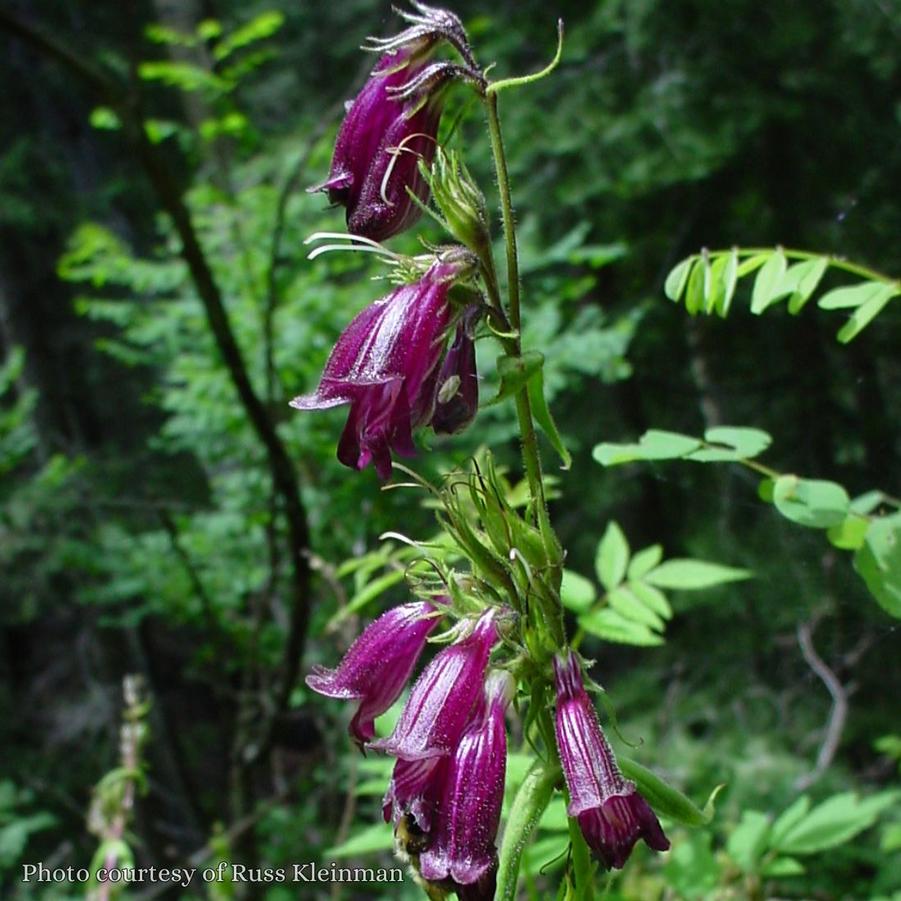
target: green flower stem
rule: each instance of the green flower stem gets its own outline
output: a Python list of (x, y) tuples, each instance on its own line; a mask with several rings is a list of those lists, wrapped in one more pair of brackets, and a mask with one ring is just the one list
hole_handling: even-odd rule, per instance
[(569, 817), (568, 824), (570, 839), (572, 870), (575, 880), (576, 897), (581, 901), (594, 901), (594, 865), (591, 858), (591, 853), (586, 843), (576, 818)]
[(523, 852), (534, 829), (537, 825), (552, 796), (555, 786), (560, 778), (560, 770), (556, 765), (549, 766), (542, 761), (536, 761), (528, 772), (513, 801), (507, 821), (500, 850), (495, 901), (514, 901)]
[[(797, 249), (781, 247), (782, 252), (786, 258), (800, 261), (826, 259), (828, 266), (860, 277), (866, 280), (901, 286), (901, 280), (866, 266), (852, 262), (838, 256)], [(751, 257), (763, 254), (772, 254), (775, 247), (741, 247), (737, 249), (742, 257)], [(710, 257), (731, 253), (732, 249), (726, 250), (712, 250), (707, 252)], [(699, 258), (701, 255), (693, 255)]]
[[(509, 320), (515, 335), (505, 342), (509, 353), (517, 357), (522, 355), (521, 329), (520, 289), (517, 248), (509, 177), (500, 126), (496, 93), (490, 93), (484, 96), (491, 144), (500, 196), (506, 253), (509, 308)], [(540, 455), (527, 387), (523, 386), (516, 394), (516, 406), (522, 440), (522, 453), (531, 495), (536, 509), (536, 517), (543, 531), (550, 529), (541, 469)]]

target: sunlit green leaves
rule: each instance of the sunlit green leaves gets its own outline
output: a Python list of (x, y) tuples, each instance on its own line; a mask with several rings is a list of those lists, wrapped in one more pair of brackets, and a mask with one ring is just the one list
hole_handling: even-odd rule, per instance
[(678, 433), (651, 429), (644, 433), (637, 444), (625, 444), (603, 443), (596, 445), (593, 451), (593, 458), (604, 467), (636, 461), (686, 459), (698, 462), (735, 462), (756, 457), (766, 449), (771, 442), (770, 435), (758, 429), (737, 427), (716, 427), (706, 431), (703, 440)]
[(571, 466), (571, 456), (564, 443), (548, 406), (545, 394), (543, 373), (544, 357), (539, 351), (529, 351), (517, 357), (506, 355), (497, 358), (497, 367), (500, 383), (497, 395), (489, 402), (493, 404), (513, 396), (525, 385), (534, 418), (536, 422), (562, 460), (562, 468), (567, 469)]
[(758, 810), (745, 810), (727, 842), (726, 852), (744, 873), (775, 877), (788, 877), (802, 874), (806, 868), (795, 858), (818, 853), (840, 846), (875, 824), (882, 812), (896, 805), (901, 795), (899, 791), (884, 791), (863, 799), (853, 792), (838, 793), (814, 807), (808, 795), (800, 797), (774, 820)]
[(598, 545), (595, 563), (596, 573), (602, 585), (609, 591), (616, 587), (622, 580), (625, 574), (630, 555), (628, 542), (619, 526), (616, 522), (611, 521), (608, 525), (603, 537)]
[[(871, 516), (881, 505), (896, 506), (896, 502), (880, 491), (871, 491), (852, 501), (844, 487), (832, 481), (802, 478), (793, 474), (779, 474), (751, 462), (770, 446), (771, 438), (767, 433), (754, 428), (719, 427), (706, 430), (703, 440), (678, 433), (651, 430), (642, 435), (637, 444), (601, 443), (593, 449), (594, 459), (602, 465), (611, 466), (634, 461), (685, 460), (704, 463), (721, 462), (742, 463), (759, 471), (772, 472), (759, 483), (758, 496), (791, 522), (809, 528), (826, 530), (827, 539), (837, 548), (857, 552), (853, 563), (870, 591), (884, 609), (895, 616), (901, 616), (901, 514), (879, 517)], [(665, 588), (704, 588), (705, 570), (716, 581), (728, 580), (725, 572), (717, 572), (713, 564), (673, 560), (644, 575), (644, 583)]]
[(608, 641), (639, 646), (654, 646), (662, 644), (666, 623), (673, 615), (672, 607), (662, 589), (701, 590), (751, 577), (748, 571), (699, 560), (681, 559), (662, 561), (663, 553), (660, 545), (649, 546), (632, 555), (627, 539), (617, 523), (610, 521), (597, 547), (595, 558), (596, 575), (603, 589), (599, 596), (591, 582), (579, 574), (565, 570), (561, 592), (563, 605), (578, 615), (579, 626), (583, 631)]
[(645, 576), (645, 580), (652, 585), (661, 588), (681, 590), (701, 590), (730, 582), (748, 579), (752, 574), (747, 570), (704, 561), (688, 559), (673, 559), (664, 562)]
[(849, 270), (865, 279), (862, 283), (833, 289), (820, 298), (818, 305), (823, 310), (853, 309), (853, 314), (836, 335), (841, 343), (849, 342), (878, 315), (891, 299), (901, 294), (901, 282), (873, 273), (868, 277), (862, 267), (850, 267), (837, 258), (777, 248), (765, 251), (756, 249), (704, 250), (681, 261), (669, 272), (664, 284), (665, 295), (674, 302), (682, 301), (691, 316), (698, 313), (727, 315), (738, 281), (755, 273), (749, 306), (752, 313), (759, 315), (778, 302), (787, 299), (789, 313), (797, 315), (816, 291), (828, 268)]
[(776, 479), (773, 488), (773, 503), (782, 515), (796, 523), (813, 528), (827, 528), (841, 524), (849, 511), (850, 499), (845, 489), (836, 483), (822, 480), (803, 479), (793, 475), (784, 475)]
[(870, 525), (865, 535), (863, 546), (855, 553), (854, 562), (855, 568), (864, 580), (869, 590), (884, 609), (893, 616), (901, 618), (901, 512), (877, 519)]

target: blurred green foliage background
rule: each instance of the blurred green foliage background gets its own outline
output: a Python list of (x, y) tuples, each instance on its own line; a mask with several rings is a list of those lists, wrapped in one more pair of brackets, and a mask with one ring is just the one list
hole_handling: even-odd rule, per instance
[[(305, 236), (343, 227), (342, 215), (303, 188), (324, 179), (339, 118), (373, 62), (357, 50), (364, 38), (396, 27), (387, 4), (370, 0), (162, 0), (117, 4), (8, 0), (0, 14), (0, 632), (0, 886), (13, 897), (80, 897), (84, 886), (21, 884), (23, 863), (88, 866), (100, 841), (86, 820), (94, 785), (118, 763), (122, 676), (140, 673), (149, 697), (146, 780), (127, 839), (139, 864), (212, 866), (220, 859), (267, 867), (335, 859), (390, 864), (390, 830), (378, 824), (384, 761), (357, 761), (343, 730), (345, 710), (306, 691), (301, 676), (314, 661), (332, 665), (369, 617), (406, 594), (393, 570), (388, 549), (368, 558), (389, 528), (423, 539), (436, 528), (416, 491), (381, 492), (372, 471), (355, 475), (333, 459), (344, 413), (296, 414), (286, 401), (314, 386), (333, 340), (354, 313), (387, 288), (366, 258), (333, 255), (308, 263)], [(848, 347), (835, 343), (835, 319), (811, 305), (795, 318), (778, 307), (753, 317), (741, 290), (728, 320), (694, 319), (662, 296), (668, 269), (698, 248), (782, 244), (846, 256), (901, 275), (901, 4), (896, 0), (603, 0), (598, 3), (458, 0), (480, 60), (497, 62), (497, 77), (535, 71), (553, 54), (556, 17), (566, 20), (564, 60), (551, 78), (500, 98), (521, 236), (527, 344), (546, 354), (546, 387), (575, 464), (557, 479), (552, 513), (568, 551), (567, 568), (592, 578), (596, 544), (615, 519), (634, 548), (661, 543), (668, 557), (696, 557), (750, 570), (754, 578), (702, 592), (671, 592), (674, 614), (663, 646), (637, 649), (586, 638), (582, 647), (615, 704), (628, 752), (700, 801), (725, 782), (710, 828), (672, 831), (673, 852), (658, 859), (640, 850), (624, 873), (604, 881), (608, 899), (754, 898), (901, 899), (898, 680), (901, 671), (896, 622), (875, 604), (844, 555), (756, 498), (756, 479), (744, 470), (674, 462), (602, 468), (590, 456), (595, 443), (633, 441), (649, 427), (699, 434), (717, 424), (757, 426), (775, 438), (764, 460), (776, 470), (838, 481), (853, 495), (876, 488), (898, 495), (901, 328), (892, 307)], [(431, 443), (413, 465), (432, 478), (487, 444), (515, 477), (519, 467), (512, 410), (502, 404), (483, 411), (469, 433)], [(457, 88), (445, 128), (486, 193), (494, 190), (479, 106)], [(271, 886), (229, 882), (192, 888), (193, 897), (418, 897), (416, 888)], [(528, 896), (549, 897), (560, 842), (552, 808), (529, 858)], [(227, 314), (246, 391), (237, 391), (209, 313), (216, 296)], [(491, 394), (495, 348), (479, 346), (484, 398)], [(193, 259), (172, 217), (187, 208), (197, 243)], [(770, 827), (791, 806), (810, 834), (785, 841), (792, 819)], [(130, 890), (135, 898), (176, 896), (145, 884)], [(408, 234), (392, 246), (416, 253), (419, 241)]]

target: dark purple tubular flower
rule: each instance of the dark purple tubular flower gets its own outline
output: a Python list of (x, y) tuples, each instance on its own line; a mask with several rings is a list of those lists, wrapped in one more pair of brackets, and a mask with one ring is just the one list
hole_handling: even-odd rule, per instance
[(402, 285), (358, 314), (341, 335), (328, 359), (317, 392), (291, 400), (291, 406), (303, 410), (324, 409), (347, 403), (351, 405), (350, 413), (338, 446), (337, 459), (351, 468), (362, 469), (372, 461), (380, 478), (388, 479), (392, 471), (390, 450), (405, 457), (415, 455), (411, 429), (428, 423), (434, 410), (437, 368), (442, 356), (444, 334), (450, 321), (450, 309), (447, 298), (451, 280), (458, 271), (456, 264), (439, 262), (433, 265), (417, 283)]
[(395, 828), (404, 816), (409, 815), (419, 834), (424, 837), (423, 844), (432, 828), (440, 797), (446, 759), (439, 757), (433, 757), (411, 761), (397, 759), (387, 791), (383, 801), (383, 815), (385, 822), (394, 822)]
[(482, 692), (484, 676), (490, 653), (497, 639), (494, 610), (488, 610), (477, 622), (468, 636), (442, 650), (424, 670), (414, 685), (391, 737), (371, 743), (370, 747), (407, 761), (417, 761), (446, 756), (453, 752), (467, 723), (474, 704)]
[(563, 770), (570, 797), (568, 815), (577, 818), (585, 840), (607, 868), (622, 868), (640, 837), (655, 851), (667, 851), (670, 845), (653, 811), (631, 782), (622, 776), (610, 746), (600, 727), (594, 707), (584, 687), (579, 663), (570, 651), (555, 657), (554, 664), (557, 699), (556, 710), (556, 737)]
[(478, 407), (479, 390), (474, 337), (472, 333), (478, 313), (472, 310), (466, 312), (457, 327), (454, 340), (450, 346), (439, 371), (437, 379), (438, 390), (431, 425), (436, 433), (452, 434), (465, 428), (475, 417)]
[(497, 865), (496, 837), (503, 799), (507, 748), (506, 744), (505, 713), (516, 685), (509, 673), (497, 671), (488, 676), (483, 693), (478, 700), (458, 745), (446, 765), (433, 840), (421, 857), (421, 875), (428, 881), (453, 881), (460, 898), (489, 900), (494, 897)]
[(345, 206), (348, 231), (378, 241), (384, 240), (406, 229), (418, 219), (421, 211), (407, 193), (408, 186), (423, 203), (428, 199), (428, 187), (418, 169), (419, 158), (431, 163), (441, 112), (440, 90), (413, 98), (398, 98), (393, 95), (423, 71), (426, 60), (421, 47), (432, 42), (426, 40), (383, 55), (355, 100), (350, 104), (337, 138), (328, 180), (310, 190), (327, 191), (331, 202)]
[(375, 737), (374, 719), (387, 710), (399, 697), (420, 655), (429, 634), (441, 618), (434, 615), (436, 609), (428, 602), (415, 602), (392, 608), (373, 621), (353, 643), (336, 670), (315, 666), (306, 679), (307, 685), (316, 692), (332, 698), (359, 699), (360, 705), (350, 724), (350, 735), (361, 746)]

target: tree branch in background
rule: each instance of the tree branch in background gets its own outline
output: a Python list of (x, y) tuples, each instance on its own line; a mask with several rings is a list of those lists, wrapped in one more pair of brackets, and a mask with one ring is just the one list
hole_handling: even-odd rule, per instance
[(253, 759), (257, 759), (270, 744), (273, 720), (286, 708), (298, 676), (309, 620), (311, 574), (306, 554), (309, 544), (309, 529), (294, 466), (263, 403), (254, 390), (227, 314), (223, 297), (201, 245), (182, 194), (162, 160), (159, 151), (147, 137), (139, 110), (138, 97), (122, 90), (116, 82), (69, 50), (67, 45), (0, 10), (0, 27), (25, 41), (42, 53), (59, 61), (83, 80), (117, 110), (136, 155), (162, 206), (172, 221), (181, 243), (181, 253), (203, 306), (209, 328), (242, 406), (258, 439), (265, 449), (273, 485), (286, 519), (288, 530), (287, 545), (292, 567), (293, 594), (287, 636), (282, 658), (281, 679), (271, 714), (255, 747)]
[(818, 654), (813, 644), (814, 619), (797, 624), (797, 639), (804, 660), (825, 685), (831, 695), (833, 703), (814, 769), (798, 778), (795, 783), (796, 790), (804, 791), (817, 781), (830, 766), (838, 749), (849, 709), (848, 692), (830, 668), (826, 665)]

